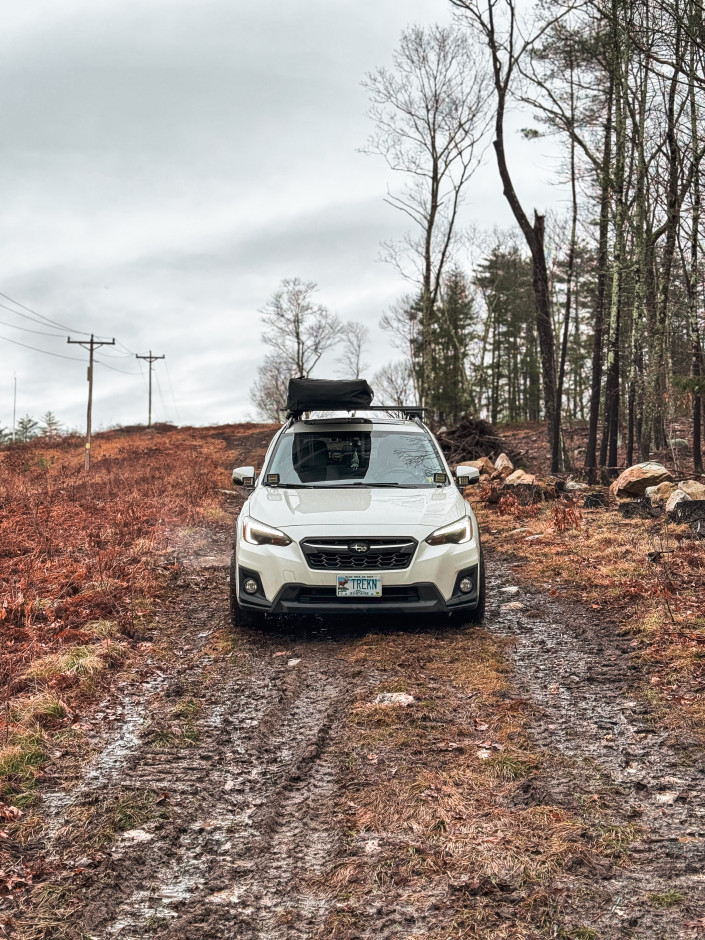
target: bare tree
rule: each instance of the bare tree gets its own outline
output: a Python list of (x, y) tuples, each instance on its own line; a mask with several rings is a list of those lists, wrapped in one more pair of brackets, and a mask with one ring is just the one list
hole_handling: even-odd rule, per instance
[(261, 416), (267, 420), (274, 422), (280, 421), (286, 406), (288, 382), (292, 375), (291, 363), (270, 354), (258, 368), (258, 376), (250, 392), (250, 398)]
[(369, 343), (369, 330), (363, 323), (352, 321), (345, 324), (341, 330), (340, 339), (342, 346), (342, 352), (338, 360), (340, 367), (340, 374), (347, 378), (360, 378), (368, 366), (363, 360), (364, 352)]
[(313, 296), (318, 289), (314, 282), (305, 282), (298, 278), (283, 280), (279, 288), (261, 310), (264, 327), (262, 339), (273, 351), (273, 358), (289, 367), (291, 375), (308, 377), (316, 366), (324, 353), (335, 346), (339, 342), (341, 327), (339, 319), (325, 307), (314, 302)]
[(397, 406), (410, 403), (410, 399), (413, 395), (413, 377), (411, 368), (408, 361), (402, 360), (384, 365), (373, 377), (372, 384), (380, 404), (389, 404)]
[(547, 418), (552, 456), (552, 468), (554, 472), (559, 469), (561, 460), (560, 443), (560, 409), (556, 400), (556, 375), (555, 344), (544, 236), (545, 216), (534, 210), (533, 222), (529, 219), (514, 186), (505, 150), (505, 112), (515, 84), (519, 76), (518, 64), (550, 27), (545, 23), (532, 38), (524, 38), (517, 20), (517, 0), (450, 0), (452, 5), (466, 12), (468, 23), (486, 44), (491, 60), (495, 95), (494, 138), (493, 144), (504, 195), (523, 234), (532, 257), (534, 295), (536, 310), (536, 322), (541, 357), (544, 406)]
[(434, 26), (428, 29), (413, 27), (404, 31), (393, 61), (393, 70), (381, 68), (369, 74), (363, 84), (373, 101), (370, 115), (377, 126), (364, 151), (383, 156), (392, 170), (404, 173), (410, 181), (399, 194), (388, 193), (387, 202), (405, 214), (414, 225), (403, 244), (386, 244), (386, 258), (397, 266), (403, 275), (418, 285), (421, 301), (418, 383), (422, 399), (427, 399), (433, 382), (431, 345), (434, 313), (447, 263), (450, 259), (459, 208), (465, 186), (479, 162), (478, 144), (485, 131), (484, 115), (487, 92), (486, 74), (468, 36), (455, 28)]

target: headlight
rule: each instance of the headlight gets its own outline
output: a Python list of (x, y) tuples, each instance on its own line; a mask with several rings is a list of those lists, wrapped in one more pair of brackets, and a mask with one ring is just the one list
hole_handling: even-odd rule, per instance
[(243, 537), (245, 542), (257, 545), (264, 545), (268, 544), (284, 546), (290, 544), (292, 540), (283, 532), (275, 528), (262, 523), (250, 517), (245, 519), (243, 527)]
[(449, 544), (447, 543), (459, 544), (463, 544), (472, 540), (473, 534), (472, 522), (469, 516), (465, 516), (457, 521), (437, 529), (426, 538), (427, 543), (432, 545)]

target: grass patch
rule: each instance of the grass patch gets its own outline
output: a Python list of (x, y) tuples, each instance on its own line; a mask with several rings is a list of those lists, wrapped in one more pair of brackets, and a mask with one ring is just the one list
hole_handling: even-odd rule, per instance
[(653, 906), (657, 908), (665, 909), (680, 905), (685, 899), (685, 895), (680, 892), (674, 890), (670, 890), (663, 893), (654, 893), (649, 896), (649, 903)]
[(12, 720), (23, 726), (28, 727), (35, 725), (44, 725), (48, 722), (60, 720), (67, 716), (68, 710), (64, 702), (56, 696), (49, 692), (42, 692), (30, 697), (17, 699), (10, 705), (10, 715)]
[(35, 661), (24, 674), (25, 679), (40, 679), (48, 681), (63, 676), (82, 678), (94, 677), (124, 658), (124, 648), (107, 640), (98, 645), (88, 645), (72, 647), (68, 651), (48, 655)]
[(192, 698), (189, 698), (175, 706), (172, 712), (173, 717), (177, 719), (193, 719), (201, 712), (202, 708), (201, 703)]
[(151, 742), (153, 746), (159, 749), (174, 749), (194, 746), (200, 739), (200, 733), (196, 728), (189, 724), (181, 728), (163, 729), (156, 731), (152, 737)]
[(37, 778), (41, 768), (48, 760), (44, 736), (40, 733), (27, 731), (23, 729), (17, 729), (11, 734), (7, 745), (0, 749), (0, 796), (8, 802), (20, 807), (31, 805), (36, 799)]
[(83, 631), (89, 633), (98, 638), (103, 639), (110, 639), (119, 635), (120, 631), (118, 624), (116, 622), (108, 620), (98, 620), (87, 623), (82, 629)]
[(155, 819), (168, 817), (168, 813), (159, 796), (153, 790), (121, 792), (106, 801), (97, 799), (90, 803), (74, 807), (69, 814), (69, 824), (63, 833), (63, 838), (86, 847), (86, 851), (94, 851), (110, 843), (121, 833), (140, 828)]

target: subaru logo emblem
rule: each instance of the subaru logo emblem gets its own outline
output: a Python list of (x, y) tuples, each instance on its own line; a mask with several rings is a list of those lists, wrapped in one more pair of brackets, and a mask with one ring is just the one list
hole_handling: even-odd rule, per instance
[(362, 554), (368, 552), (370, 547), (368, 542), (359, 541), (350, 543), (348, 547), (351, 553)]

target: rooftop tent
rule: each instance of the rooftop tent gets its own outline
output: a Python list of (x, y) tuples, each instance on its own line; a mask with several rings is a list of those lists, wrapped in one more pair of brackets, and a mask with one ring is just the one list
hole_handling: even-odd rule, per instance
[(287, 412), (294, 414), (310, 411), (356, 410), (368, 408), (371, 404), (374, 394), (367, 381), (362, 379), (340, 380), (333, 380), (302, 378), (293, 378), (289, 380), (287, 403)]

